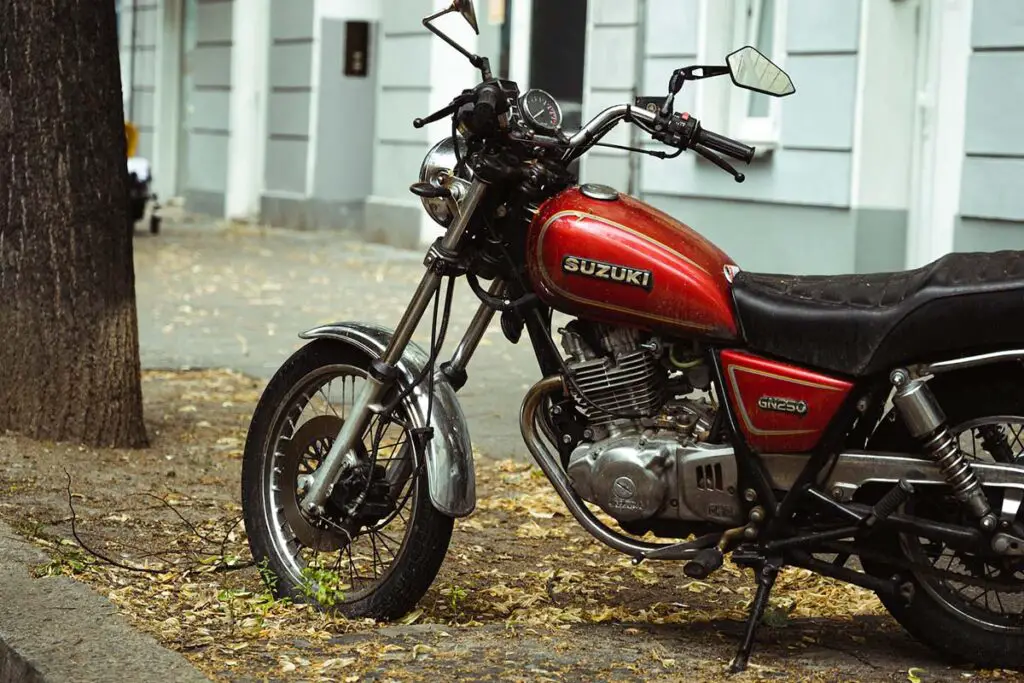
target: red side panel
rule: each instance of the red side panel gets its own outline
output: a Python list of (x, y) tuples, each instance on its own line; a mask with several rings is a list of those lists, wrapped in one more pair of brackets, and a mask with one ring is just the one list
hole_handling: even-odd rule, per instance
[(750, 445), (757, 451), (777, 453), (810, 451), (814, 448), (851, 389), (852, 383), (793, 366), (777, 362), (739, 351), (722, 351), (721, 358), (727, 388), (739, 425)]

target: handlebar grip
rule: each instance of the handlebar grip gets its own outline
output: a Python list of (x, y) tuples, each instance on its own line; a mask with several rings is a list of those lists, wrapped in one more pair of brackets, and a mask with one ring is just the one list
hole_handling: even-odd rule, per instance
[(479, 90), (473, 113), (474, 128), (479, 131), (484, 130), (488, 130), (496, 125), (496, 118), (502, 93), (494, 85), (486, 85)]
[(697, 142), (711, 149), (731, 157), (749, 164), (753, 157), (755, 152), (755, 148), (732, 139), (705, 129), (701, 129), (698, 134)]

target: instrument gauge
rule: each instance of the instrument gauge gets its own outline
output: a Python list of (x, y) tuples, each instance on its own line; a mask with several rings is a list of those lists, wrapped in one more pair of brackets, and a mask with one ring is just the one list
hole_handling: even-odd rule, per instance
[(538, 132), (551, 135), (558, 131), (562, 123), (562, 113), (557, 101), (553, 96), (543, 90), (537, 89), (530, 89), (520, 97), (519, 106), (522, 115), (531, 128)]

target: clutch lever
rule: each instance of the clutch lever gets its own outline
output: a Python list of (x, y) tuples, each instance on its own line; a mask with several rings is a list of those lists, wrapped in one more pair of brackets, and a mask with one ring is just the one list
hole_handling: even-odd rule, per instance
[(745, 175), (737, 170), (728, 162), (723, 158), (701, 143), (697, 143), (688, 147), (723, 170), (731, 174), (736, 182), (741, 183), (745, 181)]

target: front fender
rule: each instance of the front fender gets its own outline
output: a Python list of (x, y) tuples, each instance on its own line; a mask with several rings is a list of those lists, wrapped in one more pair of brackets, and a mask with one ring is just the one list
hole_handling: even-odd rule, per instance
[[(439, 512), (452, 517), (468, 516), (475, 509), (475, 474), (470, 437), (465, 417), (453, 389), (442, 375), (436, 374), (434, 381), (434, 399), (429, 426), (433, 428), (433, 437), (427, 445), (425, 459), (431, 502)], [(339, 322), (314, 328), (299, 335), (302, 339), (332, 339), (354, 347), (374, 358), (380, 357), (394, 332), (382, 327), (364, 323)], [(430, 360), (428, 353), (411, 341), (397, 365), (400, 383), (404, 386), (410, 385)], [(415, 428), (427, 427), (427, 382), (422, 382), (407, 399), (410, 420)]]

